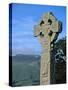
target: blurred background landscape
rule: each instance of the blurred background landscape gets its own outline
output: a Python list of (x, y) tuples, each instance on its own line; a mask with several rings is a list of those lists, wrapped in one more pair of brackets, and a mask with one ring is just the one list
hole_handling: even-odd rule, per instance
[[(12, 86), (23, 86), (36, 85), (40, 85), (40, 62), (41, 56), (39, 55), (28, 55), (18, 54), (14, 56), (12, 56)], [(62, 49), (64, 54), (63, 55), (61, 54), (59, 55), (57, 60), (59, 61), (56, 61), (55, 59), (55, 76), (53, 78), (55, 77), (55, 83), (53, 84), (57, 84), (66, 83), (66, 37), (65, 38), (58, 40), (55, 45), (55, 49), (58, 50), (60, 47)], [(65, 58), (65, 59), (63, 58), (64, 56)], [(59, 58), (60, 57), (62, 58)]]

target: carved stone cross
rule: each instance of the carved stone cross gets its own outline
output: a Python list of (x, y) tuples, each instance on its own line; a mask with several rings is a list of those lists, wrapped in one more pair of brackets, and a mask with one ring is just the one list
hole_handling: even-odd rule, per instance
[(50, 56), (51, 46), (56, 40), (58, 36), (61, 31), (61, 22), (57, 20), (54, 16), (52, 12), (48, 12), (44, 14), (43, 15), (41, 18), (41, 19), (37, 25), (35, 25), (34, 30), (34, 36), (37, 37), (42, 47), (41, 59), (40, 64), (40, 84), (43, 85), (50, 84)]

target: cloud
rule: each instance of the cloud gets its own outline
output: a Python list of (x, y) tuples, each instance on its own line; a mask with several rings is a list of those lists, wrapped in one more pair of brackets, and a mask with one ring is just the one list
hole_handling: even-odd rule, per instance
[(23, 53), (26, 54), (30, 54), (33, 53), (31, 54), (39, 53), (40, 49), (40, 45), (39, 45), (37, 40), (34, 38), (33, 33), (33, 28), (36, 23), (34, 19), (31, 17), (24, 17), (20, 20), (19, 18), (19, 20), (13, 19), (12, 22), (12, 50), (13, 54)]
[(27, 17), (23, 18), (21, 20), (17, 20), (13, 19), (12, 22), (12, 36), (16, 37), (17, 36), (22, 36), (29, 35), (33, 35), (33, 28), (36, 22), (31, 18), (30, 17)]

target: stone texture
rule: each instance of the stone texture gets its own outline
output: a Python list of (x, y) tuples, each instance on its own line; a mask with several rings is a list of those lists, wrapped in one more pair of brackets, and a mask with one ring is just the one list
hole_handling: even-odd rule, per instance
[(51, 46), (51, 42), (56, 40), (58, 36), (60, 30), (59, 21), (57, 21), (57, 20), (54, 16), (52, 12), (48, 12), (44, 14), (43, 15), (40, 20), (38, 24), (34, 26), (34, 36), (37, 37), (37, 38), (39, 41), (42, 47), (41, 59), (40, 64), (40, 84), (43, 85), (50, 84), (50, 56)]

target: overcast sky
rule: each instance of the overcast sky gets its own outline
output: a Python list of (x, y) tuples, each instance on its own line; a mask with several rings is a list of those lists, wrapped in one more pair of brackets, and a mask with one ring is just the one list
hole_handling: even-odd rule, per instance
[(20, 54), (40, 54), (41, 52), (41, 46), (38, 41), (37, 38), (33, 36), (33, 32), (34, 26), (37, 22), (38, 24), (38, 22), (40, 18), (43, 14), (43, 13), (50, 12), (50, 11), (53, 12), (54, 16), (56, 16), (57, 19), (61, 21), (62, 21), (63, 25), (63, 29), (61, 34), (60, 34), (58, 38), (61, 38), (65, 36), (66, 34), (66, 25), (65, 27), (66, 23), (66, 8), (63, 6), (57, 6), (59, 7), (55, 6), (38, 5), (22, 4), (12, 4), (12, 53), (13, 55)]

